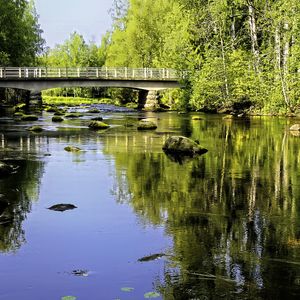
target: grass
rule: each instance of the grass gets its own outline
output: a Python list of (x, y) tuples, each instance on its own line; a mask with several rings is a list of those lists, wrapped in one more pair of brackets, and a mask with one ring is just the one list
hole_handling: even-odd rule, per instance
[(72, 97), (59, 97), (47, 96), (43, 96), (43, 102), (44, 104), (55, 105), (69, 105), (67, 106), (86, 104), (108, 104), (119, 105), (118, 101), (107, 98), (97, 99), (90, 98)]

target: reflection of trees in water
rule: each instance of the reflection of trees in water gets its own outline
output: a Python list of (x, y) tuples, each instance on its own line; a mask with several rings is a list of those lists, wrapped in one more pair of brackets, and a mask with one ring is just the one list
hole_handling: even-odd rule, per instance
[(38, 200), (39, 190), (39, 185), (43, 170), (43, 162), (25, 159), (29, 152), (35, 151), (33, 145), (36, 145), (34, 138), (26, 140), (24, 144), (24, 138), (19, 138), (15, 137), (8, 140), (2, 138), (1, 158), (4, 159), (11, 158), (7, 162), (16, 166), (19, 166), (16, 173), (4, 178), (0, 178), (0, 191), (1, 195), (0, 202), (0, 252), (16, 251), (25, 241), (25, 234), (21, 224), (26, 218), (27, 213), (31, 211), (31, 202)]
[[(123, 190), (131, 195), (130, 203), (138, 214), (147, 222), (158, 224), (165, 223), (166, 230), (174, 239), (174, 255), (166, 269), (165, 282), (160, 285), (166, 299), (188, 299), (206, 297), (211, 300), (220, 297), (255, 299), (272, 295), (299, 293), (298, 287), (294, 284), (300, 276), (300, 272), (297, 264), (292, 265), (300, 256), (299, 181), (299, 140), (285, 133), (281, 124), (253, 121), (253, 125), (220, 121), (212, 126), (206, 127), (206, 123), (196, 123), (193, 128), (193, 138), (203, 141), (210, 152), (204, 156), (182, 165), (173, 163), (162, 153), (141, 152), (139, 148), (126, 148), (122, 139), (118, 139), (118, 151), (114, 152), (116, 146), (111, 147), (112, 140), (106, 139), (106, 152), (115, 157), (116, 163), (116, 175)], [(180, 276), (176, 270), (178, 266), (180, 270)], [(119, 193), (120, 198), (125, 193)], [(279, 276), (280, 272), (286, 276)]]

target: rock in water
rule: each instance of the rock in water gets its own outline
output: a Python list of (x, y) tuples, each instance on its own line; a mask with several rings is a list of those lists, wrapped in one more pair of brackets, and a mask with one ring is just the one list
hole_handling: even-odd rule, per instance
[(24, 121), (36, 121), (38, 120), (38, 116), (34, 115), (23, 115), (22, 117), (21, 115), (21, 120)]
[(178, 155), (183, 155), (193, 156), (197, 154), (203, 154), (207, 152), (208, 150), (204, 148), (202, 148), (199, 144), (192, 140), (188, 138), (181, 136), (170, 136), (166, 141), (163, 147), (163, 149), (166, 153)]
[(43, 130), (43, 128), (39, 126), (30, 126), (32, 127), (28, 128), (28, 131), (37, 132), (42, 132)]
[(74, 270), (70, 273), (72, 273), (72, 275), (84, 277), (88, 277), (89, 273), (88, 270), (84, 270), (78, 269), (79, 270)]
[(300, 124), (294, 124), (294, 125), (290, 127), (290, 131), (300, 131)]
[(93, 121), (89, 124), (89, 128), (97, 130), (100, 129), (106, 129), (110, 127), (109, 125), (103, 122), (99, 121)]
[(163, 253), (159, 253), (155, 254), (143, 257), (137, 260), (140, 262), (147, 262), (155, 260), (165, 256), (167, 256)]
[(81, 149), (77, 147), (73, 146), (66, 146), (64, 149), (65, 151), (70, 152), (77, 152), (81, 151)]
[(48, 208), (50, 210), (63, 212), (67, 210), (71, 210), (77, 208), (75, 205), (71, 204), (58, 204), (54, 205)]
[(60, 116), (53, 116), (52, 118), (52, 122), (62, 122), (65, 120)]
[(153, 130), (157, 129), (157, 125), (151, 121), (143, 121), (143, 120), (139, 122), (137, 126), (137, 129), (140, 130)]

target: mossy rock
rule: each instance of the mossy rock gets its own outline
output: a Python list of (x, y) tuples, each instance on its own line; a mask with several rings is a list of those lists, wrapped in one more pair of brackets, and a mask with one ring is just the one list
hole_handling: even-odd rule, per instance
[(151, 121), (140, 121), (139, 123), (138, 121), (137, 129), (140, 130), (153, 130), (157, 129), (157, 125)]
[(50, 107), (46, 107), (44, 110), (48, 112), (54, 112), (54, 113), (58, 111), (59, 109), (56, 107), (49, 106)]
[(82, 150), (78, 147), (72, 146), (66, 146), (64, 149), (65, 151), (70, 152), (78, 152)]
[(163, 147), (163, 150), (167, 153), (179, 155), (187, 155), (192, 156), (198, 154), (203, 154), (207, 152), (208, 150), (202, 147), (196, 142), (188, 138), (181, 136), (170, 136), (166, 141)]
[(21, 118), (22, 121), (36, 121), (38, 120), (38, 116), (34, 115), (22, 115)]
[(110, 127), (111, 126), (103, 122), (99, 121), (93, 121), (89, 124), (89, 128), (98, 130), (99, 129), (106, 129)]
[(78, 118), (83, 116), (83, 114), (81, 113), (69, 113), (65, 115), (65, 118)]
[(103, 118), (100, 116), (96, 117), (95, 117), (90, 120), (94, 121), (103, 121)]
[(60, 116), (53, 116), (52, 118), (52, 122), (62, 122), (65, 120)]
[(14, 111), (17, 112), (24, 110), (26, 108), (26, 104), (25, 103), (21, 103), (15, 106), (14, 107)]
[(37, 132), (42, 132), (43, 130), (44, 129), (40, 126), (33, 126), (29, 128), (28, 127), (28, 131)]
[(202, 120), (204, 119), (198, 116), (194, 116), (193, 115), (192, 120)]
[(89, 110), (88, 113), (94, 113), (92, 114), (96, 113), (100, 113), (100, 110), (96, 108), (93, 108)]
[(295, 124), (290, 127), (290, 131), (300, 131), (300, 124)]
[(24, 115), (24, 113), (22, 112), (18, 112), (20, 111), (14, 113), (15, 118), (16, 117), (19, 117)]

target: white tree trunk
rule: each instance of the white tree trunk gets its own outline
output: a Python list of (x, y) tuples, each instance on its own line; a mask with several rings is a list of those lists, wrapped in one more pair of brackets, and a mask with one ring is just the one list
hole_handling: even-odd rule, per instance
[(255, 71), (259, 72), (258, 71), (259, 65), (259, 51), (258, 44), (257, 31), (256, 24), (255, 11), (252, 0), (251, 2), (250, 0), (248, 4), (249, 16), (249, 24), (251, 41), (251, 45), (252, 51), (254, 58), (254, 65)]

